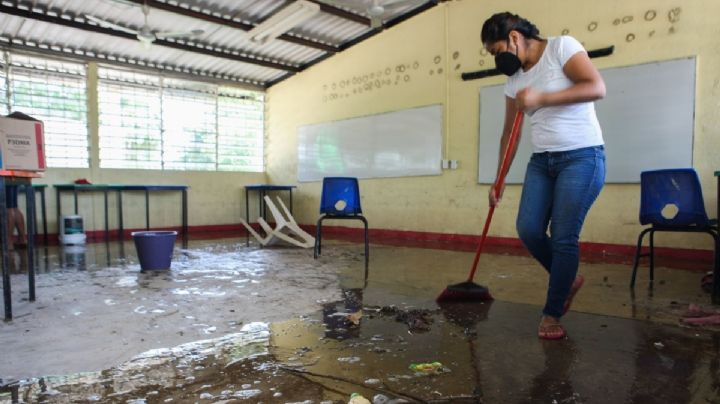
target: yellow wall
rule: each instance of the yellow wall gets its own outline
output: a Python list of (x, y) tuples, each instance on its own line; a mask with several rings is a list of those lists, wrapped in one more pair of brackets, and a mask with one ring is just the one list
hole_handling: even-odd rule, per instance
[[(190, 187), (188, 191), (188, 221), (190, 226), (238, 224), (240, 218), (245, 216), (243, 185), (267, 182), (265, 173), (253, 173), (198, 171), (99, 169), (97, 95), (97, 65), (91, 62), (88, 66), (88, 126), (90, 137), (90, 169), (48, 168), (43, 177), (32, 182), (40, 184), (48, 184), (46, 191), (48, 230), (51, 234), (57, 231), (56, 193), (52, 185), (70, 183), (79, 178), (86, 178), (94, 184), (142, 184), (165, 185), (186, 185)], [(181, 225), (181, 197), (179, 192), (152, 192), (150, 200), (150, 227), (176, 227)], [(85, 230), (103, 230), (105, 225), (103, 193), (81, 194), (79, 198), (79, 214), (83, 217)], [(143, 192), (123, 192), (123, 223), (125, 229), (145, 228), (145, 201)], [(116, 194), (111, 192), (109, 196), (109, 229), (118, 229)], [(62, 215), (73, 214), (74, 209), (72, 193), (64, 192), (62, 200)], [(20, 202), (21, 208), (25, 207), (23, 198)]]
[[(161, 171), (106, 169), (51, 169), (46, 172), (45, 177), (32, 182), (51, 185), (46, 189), (48, 224), (48, 231), (52, 233), (56, 232), (56, 194), (51, 184), (67, 184), (78, 178), (86, 178), (96, 184), (139, 184), (188, 185), (188, 220), (190, 226), (238, 224), (240, 218), (245, 216), (245, 208), (243, 186), (247, 184), (265, 183), (264, 173), (248, 173)], [(152, 228), (165, 227), (179, 227), (181, 223), (180, 192), (151, 192), (150, 203), (150, 224)], [(102, 192), (90, 195), (81, 193), (79, 199), (79, 214), (83, 217), (85, 230), (104, 230), (104, 209)], [(143, 192), (123, 192), (124, 229), (136, 229), (145, 227), (145, 201)], [(112, 192), (109, 195), (109, 229), (118, 229), (116, 194)], [(62, 213), (66, 215), (74, 213), (72, 193), (64, 192), (62, 202)], [(257, 207), (251, 202), (251, 214), (256, 214)], [(24, 198), (20, 198), (20, 204), (24, 212)]]
[[(339, 54), (271, 88), (267, 98), (267, 175), (272, 184), (297, 184), (297, 130), (299, 126), (438, 103), (445, 104), (444, 157), (460, 160), (460, 168), (437, 176), (361, 180), (363, 208), (372, 228), (451, 233), (479, 234), (487, 211), (487, 186), (477, 185), (478, 94), (481, 86), (503, 83), (504, 79), (499, 77), (463, 82), (459, 73), (494, 67), (493, 59), (481, 51), (480, 30), (483, 21), (495, 12), (511, 10), (534, 22), (544, 36), (556, 36), (566, 30), (590, 49), (616, 45), (613, 56), (593, 60), (598, 68), (630, 65), (689, 56), (697, 56), (697, 82), (694, 165), (700, 174), (710, 215), (715, 216), (715, 170), (720, 168), (719, 146), (720, 34), (715, 16), (720, 14), (720, 3), (716, 0), (656, 0), (652, 1), (590, 0), (458, 0), (444, 3)], [(633, 244), (641, 227), (638, 223), (639, 186), (608, 184), (589, 214), (582, 240), (603, 243)], [(517, 210), (520, 186), (509, 186), (491, 229), (492, 235), (515, 237), (514, 220)], [(321, 183), (299, 183), (295, 204), (297, 218), (302, 224), (316, 221)], [(710, 238), (663, 235), (658, 240), (661, 245), (710, 249)], [(359, 92), (366, 74), (369, 81), (379, 75), (390, 83)], [(587, 29), (593, 23), (597, 24), (594, 30)]]

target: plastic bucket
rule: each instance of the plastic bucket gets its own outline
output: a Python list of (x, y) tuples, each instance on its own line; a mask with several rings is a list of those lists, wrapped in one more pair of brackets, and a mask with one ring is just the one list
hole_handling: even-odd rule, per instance
[(177, 235), (177, 231), (141, 231), (131, 233), (133, 238), (142, 270), (165, 270), (170, 269), (175, 240)]

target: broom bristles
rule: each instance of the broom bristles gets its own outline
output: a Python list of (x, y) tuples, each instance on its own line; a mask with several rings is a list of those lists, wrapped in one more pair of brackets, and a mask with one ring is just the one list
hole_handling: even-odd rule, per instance
[(473, 302), (475, 301), (480, 302), (494, 300), (487, 287), (470, 282), (463, 282), (456, 284), (450, 285), (444, 290), (441, 293), (436, 300), (437, 303), (450, 302)]

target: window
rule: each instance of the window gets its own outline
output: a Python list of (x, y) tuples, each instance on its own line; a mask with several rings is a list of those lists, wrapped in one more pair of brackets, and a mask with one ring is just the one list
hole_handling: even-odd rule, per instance
[(190, 81), (174, 79), (104, 68), (99, 68), (100, 166), (104, 168), (143, 168), (147, 169), (247, 171), (261, 172), (263, 168), (263, 126), (264, 110), (263, 95), (257, 92)]
[(48, 167), (89, 167), (89, 148), (87, 122), (87, 99), (85, 66), (81, 64), (57, 61), (12, 54), (10, 60), (11, 65), (9, 81), (10, 89), (10, 110), (17, 110), (32, 116), (44, 122), (46, 159)]
[(183, 82), (176, 80), (166, 80), (166, 84), (174, 87), (166, 87), (163, 92), (162, 102), (163, 110), (163, 164), (165, 169), (178, 170), (215, 170), (217, 158), (216, 144), (217, 140), (217, 95), (205, 91), (214, 91), (213, 87), (200, 85), (193, 90), (182, 87), (191, 87), (193, 83)]
[(240, 171), (263, 172), (263, 152), (264, 106), (262, 94), (225, 88), (221, 88), (218, 100), (218, 170), (229, 171)]
[(6, 72), (6, 62), (5, 57), (6, 53), (0, 51), (0, 115), (6, 115), (9, 113), (8, 102), (8, 97), (7, 88), (8, 78)]
[(99, 146), (100, 168), (162, 169), (161, 114), (159, 79), (152, 76), (104, 69), (100, 69), (98, 90), (99, 108)]

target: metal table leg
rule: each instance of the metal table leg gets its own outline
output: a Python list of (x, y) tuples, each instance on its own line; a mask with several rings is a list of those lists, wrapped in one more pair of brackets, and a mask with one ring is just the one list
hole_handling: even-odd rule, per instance
[(45, 188), (40, 187), (39, 190), (41, 194), (41, 211), (43, 227), (44, 243), (46, 245), (48, 245), (49, 241), (48, 241), (47, 218), (46, 209), (45, 192)]
[(12, 321), (12, 315), (11, 288), (10, 280), (9, 257), (9, 239), (7, 211), (6, 196), (6, 191), (5, 186), (6, 182), (4, 177), (0, 177), (0, 241), (2, 253), (2, 269), (3, 287), (4, 309), (4, 317), (5, 321)]
[[(250, 224), (249, 213), (249, 196), (248, 198), (249, 191), (246, 187), (245, 190), (245, 201), (246, 213), (245, 218), (248, 225)], [(246, 246), (249, 246), (249, 237), (250, 233), (249, 233), (246, 228)]]
[(35, 228), (35, 193), (33, 188), (29, 184), (25, 187), (26, 193), (26, 207), (27, 215), (26, 219), (27, 223), (27, 247), (28, 269), (29, 301), (35, 301), (35, 281), (34, 250)]
[(124, 240), (123, 216), (122, 199), (122, 192), (119, 188), (117, 191), (118, 218), (119, 234), (119, 240)]
[(149, 197), (149, 190), (145, 189), (145, 197), (146, 217), (146, 231), (149, 231), (150, 227), (149, 224), (150, 220), (150, 216)]
[(183, 248), (187, 248), (189, 236), (188, 231), (188, 211), (187, 206), (188, 202), (187, 195), (187, 190), (183, 189), (181, 192), (182, 204), (182, 227), (183, 239), (182, 237)]
[(108, 207), (108, 190), (107, 188), (103, 190), (104, 196), (104, 203), (105, 225), (105, 241), (108, 242), (109, 240), (109, 228)]
[(266, 220), (266, 215), (264, 201), (265, 191), (260, 189), (259, 194), (259, 217), (263, 217), (264, 220)]
[(57, 218), (56, 224), (58, 233), (58, 236), (60, 232), (61, 214), (62, 211), (61, 206), (61, 190), (58, 188), (56, 188), (56, 204), (57, 210), (56, 214)]

